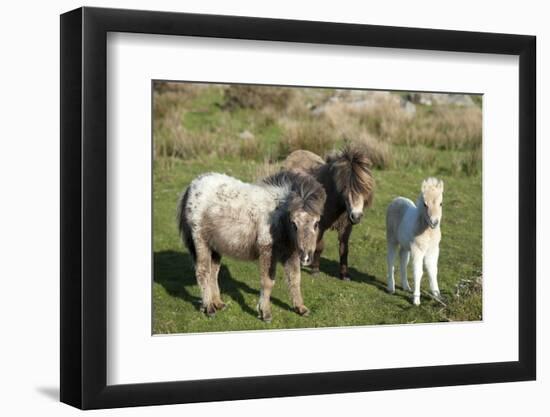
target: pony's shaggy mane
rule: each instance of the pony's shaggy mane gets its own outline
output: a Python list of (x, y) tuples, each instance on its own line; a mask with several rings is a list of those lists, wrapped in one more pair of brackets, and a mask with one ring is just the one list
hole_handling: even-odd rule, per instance
[(326, 162), (330, 167), (338, 191), (344, 194), (350, 192), (356, 195), (364, 196), (367, 207), (371, 206), (373, 198), (373, 194), (375, 182), (371, 172), (372, 163), (368, 156), (366, 149), (358, 145), (349, 145), (340, 151), (330, 155), (326, 158)]
[(289, 210), (292, 212), (302, 209), (310, 214), (321, 216), (323, 212), (323, 208), (326, 200), (326, 194), (322, 185), (310, 175), (304, 175), (288, 171), (281, 171), (264, 179), (263, 178), (262, 183), (270, 186), (279, 187), (287, 187), (295, 194), (296, 198), (292, 198), (289, 202)]

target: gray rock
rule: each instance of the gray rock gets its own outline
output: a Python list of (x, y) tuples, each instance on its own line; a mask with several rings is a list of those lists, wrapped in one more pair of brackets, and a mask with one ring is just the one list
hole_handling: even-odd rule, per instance
[(239, 134), (239, 138), (243, 140), (253, 140), (255, 137), (253, 133), (248, 130), (245, 130)]
[(411, 116), (414, 116), (416, 113), (416, 105), (414, 104), (410, 101), (403, 99), (402, 99), (400, 105), (401, 103), (401, 107), (404, 111), (406, 113)]
[(429, 106), (436, 105), (452, 105), (464, 107), (471, 107), (476, 105), (469, 95), (461, 94), (437, 93), (412, 93), (405, 96), (405, 99), (410, 102)]

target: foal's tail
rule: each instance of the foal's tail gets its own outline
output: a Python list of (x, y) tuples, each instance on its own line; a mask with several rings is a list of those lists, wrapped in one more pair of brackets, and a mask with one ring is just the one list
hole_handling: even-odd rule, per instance
[(189, 188), (187, 188), (180, 198), (177, 208), (177, 218), (176, 218), (180, 235), (183, 242), (188, 249), (194, 261), (196, 260), (196, 252), (195, 245), (193, 240), (191, 228), (188, 222), (185, 210), (189, 196)]

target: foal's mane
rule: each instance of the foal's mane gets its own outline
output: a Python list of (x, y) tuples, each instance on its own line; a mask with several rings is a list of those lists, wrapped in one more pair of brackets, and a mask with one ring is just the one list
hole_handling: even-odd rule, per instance
[(372, 163), (368, 156), (366, 149), (358, 145), (348, 145), (340, 151), (330, 155), (325, 159), (328, 165), (338, 191), (343, 194), (353, 193), (355, 195), (362, 195), (365, 199), (365, 203), (369, 206), (372, 204), (375, 182), (371, 172)]
[(281, 171), (262, 180), (263, 184), (276, 187), (285, 187), (290, 189), (294, 194), (293, 198), (289, 201), (289, 210), (292, 211), (302, 209), (310, 214), (321, 216), (326, 198), (326, 194), (324, 189), (320, 183), (315, 180), (312, 176), (300, 174), (289, 171)]

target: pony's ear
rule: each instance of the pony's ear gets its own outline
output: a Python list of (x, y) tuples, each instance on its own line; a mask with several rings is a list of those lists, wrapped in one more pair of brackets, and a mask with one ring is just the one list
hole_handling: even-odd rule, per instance
[(428, 189), (432, 188), (433, 189), (434, 188), (441, 192), (442, 194), (444, 187), (443, 181), (432, 177), (431, 177), (426, 179), (422, 181), (421, 189), (422, 193), (424, 193), (429, 190)]
[(428, 180), (427, 179), (423, 180), (423, 181), (421, 185), (421, 192), (424, 193), (427, 191), (428, 187)]

